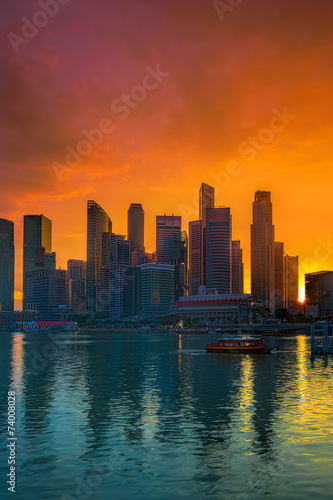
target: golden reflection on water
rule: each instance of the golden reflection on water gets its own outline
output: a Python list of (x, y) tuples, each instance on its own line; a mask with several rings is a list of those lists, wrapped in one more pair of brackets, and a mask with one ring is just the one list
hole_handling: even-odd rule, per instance
[(24, 368), (24, 350), (23, 343), (24, 333), (15, 333), (12, 338), (11, 359), (11, 380), (13, 387), (17, 389), (21, 387)]
[(307, 385), (308, 387), (307, 374), (308, 359), (307, 348), (307, 341), (306, 337), (302, 336), (298, 336), (296, 339), (297, 356), (298, 372), (297, 383), (298, 387), (298, 391), (300, 399), (300, 406), (306, 402), (307, 398)]
[(239, 400), (240, 422), (242, 425), (241, 432), (247, 432), (253, 430), (252, 421), (253, 416), (254, 412), (254, 387), (253, 380), (254, 374), (253, 359), (248, 356), (242, 357), (241, 366), (240, 387), (238, 396)]
[(246, 456), (253, 454), (251, 449), (255, 435), (255, 431), (253, 422), (253, 418), (255, 411), (254, 384), (254, 366), (252, 356), (245, 355), (240, 357), (237, 361), (240, 365), (240, 376), (237, 380), (238, 389), (235, 394), (234, 401), (234, 410), (232, 414), (229, 426), (229, 450), (236, 456), (235, 461), (232, 459), (233, 466), (238, 468), (241, 463), (240, 459), (240, 455)]
[(179, 334), (178, 341), (178, 371), (180, 374), (181, 370), (182, 354), (182, 352), (181, 354), (182, 346), (182, 338), (181, 334)]
[(297, 448), (288, 450), (289, 456), (309, 455), (310, 453), (300, 452), (298, 445), (303, 448), (307, 445), (324, 444), (331, 433), (332, 396), (333, 386), (331, 366), (324, 367), (325, 361), (322, 356), (316, 358), (313, 366), (311, 363), (308, 338), (304, 336), (297, 336), (296, 341), (296, 363), (288, 372), (288, 379), (279, 392), (282, 404), (277, 415), (280, 431), (286, 443), (292, 444)]
[(160, 390), (157, 385), (157, 372), (156, 367), (151, 367), (148, 372), (145, 378), (143, 385), (142, 406), (143, 410), (141, 418), (144, 434), (145, 438), (153, 439), (158, 430), (159, 424), (159, 420), (158, 413), (160, 408), (161, 402)]

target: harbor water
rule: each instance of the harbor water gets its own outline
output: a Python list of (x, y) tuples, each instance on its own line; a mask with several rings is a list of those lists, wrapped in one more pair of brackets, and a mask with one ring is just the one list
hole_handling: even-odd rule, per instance
[[(333, 356), (311, 356), (309, 336), (266, 337), (265, 342), (281, 347), (271, 354), (212, 354), (205, 351), (206, 343), (216, 341), (217, 335), (183, 335), (164, 333), (91, 331), (83, 333), (0, 333), (1, 368), (1, 403), (0, 499), (13, 498), (17, 500), (130, 499), (142, 500), (197, 499), (328, 499), (333, 495)], [(15, 495), (8, 490), (8, 391), (15, 391)]]

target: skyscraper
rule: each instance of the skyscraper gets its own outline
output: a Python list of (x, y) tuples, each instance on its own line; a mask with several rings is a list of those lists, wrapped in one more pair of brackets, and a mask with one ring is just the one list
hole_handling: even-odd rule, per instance
[(285, 282), (284, 284), (285, 276), (285, 271), (284, 267), (285, 263), (284, 254), (284, 242), (275, 242), (274, 246), (275, 258), (275, 310), (281, 309), (285, 307)]
[(188, 279), (189, 283), (189, 295), (197, 295), (199, 287), (201, 283), (201, 250), (202, 252), (201, 241), (202, 234), (201, 225), (202, 221), (200, 220), (189, 222), (189, 275)]
[(256, 191), (253, 206), (253, 222), (251, 226), (251, 289), (253, 297), (262, 301), (263, 307), (269, 308), (273, 313), (275, 310), (275, 270), (274, 247), (274, 226), (272, 223), (272, 212), (271, 193), (267, 191)]
[(66, 305), (66, 270), (45, 270), (31, 271), (26, 274), (26, 309), (29, 311), (39, 311), (41, 319), (50, 320), (55, 320), (59, 319), (56, 309)]
[[(128, 210), (128, 239), (130, 243), (130, 257), (133, 251), (141, 252), (145, 252), (144, 241), (144, 211), (141, 204), (132, 203)], [(132, 263), (132, 256), (130, 259)]]
[(165, 214), (156, 216), (156, 263), (165, 263), (165, 238), (175, 233), (181, 232), (181, 216), (175, 216), (173, 215), (169, 216)]
[(141, 272), (141, 312), (148, 315), (158, 315), (165, 314), (169, 311), (170, 306), (174, 299), (174, 265), (148, 263), (140, 266)]
[(112, 224), (108, 215), (95, 201), (89, 200), (87, 204), (87, 280), (86, 284), (87, 304), (87, 312), (98, 312), (97, 288), (100, 278), (100, 267), (107, 261), (107, 256), (103, 255), (103, 249), (107, 254), (108, 251), (106, 243), (108, 238), (105, 235), (110, 235), (112, 230)]
[(55, 254), (51, 254), (52, 236), (52, 221), (43, 215), (24, 215), (24, 222), (23, 249), (23, 310), (26, 310), (25, 290), (26, 286), (26, 273), (39, 269), (55, 269)]
[(240, 241), (235, 239), (232, 243), (232, 294), (244, 294), (244, 268), (242, 256), (242, 250), (240, 246)]
[(110, 305), (109, 314), (113, 317), (119, 317), (124, 315), (124, 301), (126, 284), (125, 281), (126, 271), (130, 265), (130, 256), (129, 252), (130, 246), (130, 242), (124, 238), (125, 236), (111, 234), (110, 257)]
[(206, 215), (205, 247), (206, 251), (206, 284), (207, 288), (216, 288), (219, 294), (227, 293), (231, 293), (231, 246), (232, 220), (230, 212), (230, 208), (222, 207), (206, 208)]
[(310, 308), (317, 311), (310, 314), (320, 318), (333, 315), (333, 271), (319, 271), (305, 274), (305, 296), (307, 308), (309, 311), (309, 306), (314, 306)]
[(286, 307), (290, 313), (295, 314), (298, 312), (298, 302), (299, 288), (298, 290), (299, 271), (298, 256), (292, 256), (286, 255), (284, 258), (285, 261), (284, 266), (284, 271), (285, 275), (284, 280), (285, 290), (284, 295), (285, 299), (285, 303), (284, 307)]
[(14, 242), (14, 223), (10, 221), (1, 218), (0, 221), (0, 311), (14, 311), (14, 259), (15, 255)]
[(175, 281), (174, 299), (178, 301), (180, 297), (188, 295), (188, 239), (186, 231), (181, 231), (183, 232), (175, 233), (165, 238), (165, 263), (167, 264), (174, 265), (175, 271), (174, 277)]
[(206, 250), (205, 243), (206, 221), (206, 210), (214, 208), (215, 202), (215, 191), (213, 187), (206, 184), (202, 183), (200, 188), (199, 195), (199, 218), (201, 221), (201, 248), (200, 255), (201, 253), (200, 262), (200, 284), (202, 285), (206, 284), (206, 279), (205, 275), (206, 271)]
[(84, 314), (86, 311), (86, 263), (82, 260), (78, 260), (70, 259), (67, 263), (67, 270), (68, 304), (72, 311), (72, 315), (80, 314)]

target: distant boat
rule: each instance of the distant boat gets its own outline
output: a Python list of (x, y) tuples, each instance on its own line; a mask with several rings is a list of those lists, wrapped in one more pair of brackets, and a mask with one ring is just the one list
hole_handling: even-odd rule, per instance
[(265, 344), (264, 340), (260, 338), (251, 338), (247, 337), (239, 338), (231, 337), (233, 338), (228, 338), (218, 339), (217, 343), (207, 344), (206, 348), (207, 352), (222, 353), (235, 353), (233, 352), (241, 353), (269, 353), (276, 349), (275, 347), (270, 347)]

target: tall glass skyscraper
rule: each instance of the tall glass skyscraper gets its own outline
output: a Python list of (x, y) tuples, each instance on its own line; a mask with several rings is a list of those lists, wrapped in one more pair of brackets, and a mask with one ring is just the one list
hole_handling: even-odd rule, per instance
[(109, 312), (111, 317), (119, 317), (124, 315), (124, 300), (126, 284), (125, 279), (126, 272), (130, 264), (130, 253), (129, 255), (130, 242), (124, 238), (126, 236), (118, 235), (111, 235), (110, 258), (110, 307)]
[(199, 218), (201, 221), (201, 232), (200, 271), (200, 284), (202, 285), (206, 284), (206, 249), (205, 245), (206, 219), (206, 210), (214, 208), (215, 202), (215, 188), (202, 182), (199, 193)]
[(188, 295), (188, 239), (186, 231), (181, 231), (183, 232), (175, 233), (165, 238), (165, 263), (168, 264), (174, 265), (175, 273), (174, 275), (175, 281), (174, 300), (178, 301), (180, 297)]
[(14, 311), (14, 259), (15, 255), (14, 244), (14, 223), (10, 221), (0, 218), (0, 311)]
[(233, 240), (232, 243), (232, 294), (244, 294), (244, 268), (242, 256), (242, 251), (239, 240)]
[(255, 299), (261, 300), (263, 307), (269, 308), (273, 313), (275, 310), (275, 254), (274, 237), (275, 229), (272, 223), (272, 212), (271, 193), (268, 191), (256, 191), (253, 206), (253, 222), (251, 226), (251, 292)]
[(128, 234), (127, 238), (130, 243), (130, 259), (132, 263), (132, 258), (131, 256), (133, 251), (141, 252), (145, 252), (144, 241), (144, 211), (141, 204), (132, 203), (128, 211)]
[(86, 279), (87, 307), (87, 312), (98, 312), (97, 295), (97, 288), (100, 278), (100, 269), (104, 262), (104, 265), (107, 257), (103, 254), (103, 247), (104, 249), (104, 253), (110, 252), (105, 243), (108, 239), (106, 235), (110, 235), (112, 231), (112, 224), (108, 215), (95, 201), (89, 200), (87, 204), (87, 268)]
[(188, 277), (189, 285), (189, 295), (196, 295), (201, 284), (201, 268), (202, 248), (201, 241), (202, 235), (201, 220), (189, 222), (189, 273)]
[(163, 215), (157, 215), (156, 218), (156, 263), (165, 263), (165, 238), (173, 234), (181, 232), (181, 216), (177, 216), (173, 215), (169, 216), (165, 214)]
[(27, 310), (25, 297), (26, 293), (26, 273), (37, 270), (48, 269), (55, 269), (55, 254), (51, 254), (52, 226), (52, 221), (43, 215), (25, 215), (24, 218), (23, 253), (23, 310)]
[(207, 288), (216, 288), (219, 294), (227, 293), (231, 293), (231, 241), (232, 229), (230, 208), (222, 207), (206, 208), (206, 226), (205, 237), (206, 259), (206, 284)]

